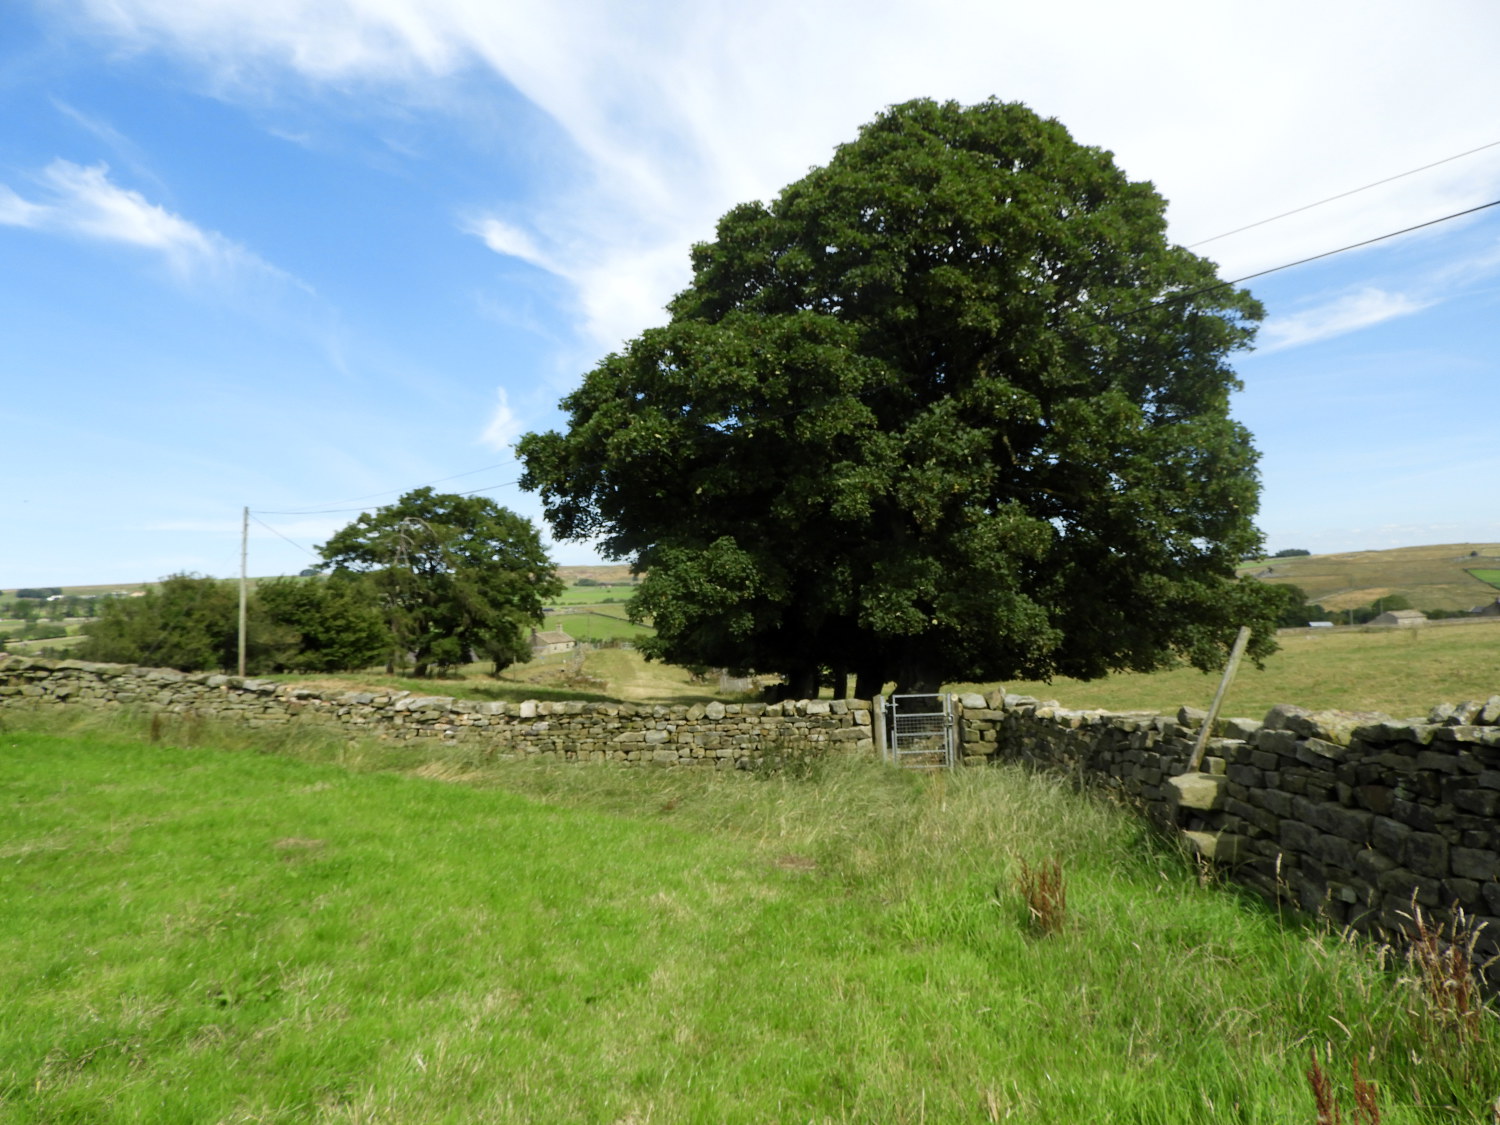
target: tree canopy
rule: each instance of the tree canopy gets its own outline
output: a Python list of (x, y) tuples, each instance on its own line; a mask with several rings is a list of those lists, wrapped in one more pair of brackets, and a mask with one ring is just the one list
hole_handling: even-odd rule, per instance
[(392, 638), (392, 663), (404, 664), (409, 656), (420, 676), (433, 667), (449, 667), (479, 656), (494, 661), (497, 669), (530, 658), (530, 627), (542, 621), (545, 600), (559, 595), (563, 587), (532, 523), (486, 498), (437, 493), (423, 487), (403, 496), (394, 504), (362, 515), (319, 548), (324, 560), (334, 567), (330, 582), (363, 574), (376, 592)]
[(1235, 580), (1234, 563), (1258, 549), (1256, 453), (1228, 410), (1235, 379), (1226, 357), (1250, 343), (1261, 309), (1248, 293), (1221, 284), (1213, 263), (1167, 241), (1163, 200), (1148, 183), (1128, 180), (1107, 152), (1075, 143), (1062, 125), (1018, 104), (915, 101), (892, 107), (771, 203), (742, 203), (720, 219), (715, 240), (692, 249), (693, 282), (669, 304), (670, 320), (605, 358), (564, 401), (568, 431), (527, 434), (517, 449), (559, 537), (599, 540), (603, 551), (647, 575), (631, 605), (657, 628), (647, 652), (667, 660), (786, 672), (794, 694), (808, 694), (821, 670), (856, 673), (862, 697), (893, 679), (904, 689), (931, 689), (940, 682), (1149, 670), (1185, 659), (1204, 668), (1220, 661), (1239, 623), (1255, 626), (1252, 654), (1270, 651), (1274, 614), (1259, 583)]
[(99, 619), (90, 625), (87, 639), (79, 648), (82, 659), (156, 666), (196, 671), (234, 667), (237, 660), (238, 596), (235, 584), (200, 575), (181, 573), (164, 577), (156, 588), (147, 589), (142, 597), (110, 599), (103, 603)]

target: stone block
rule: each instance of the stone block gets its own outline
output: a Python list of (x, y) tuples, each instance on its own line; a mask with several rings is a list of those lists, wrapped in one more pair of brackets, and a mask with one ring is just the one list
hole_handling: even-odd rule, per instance
[(1224, 832), (1184, 831), (1180, 834), (1196, 854), (1213, 863), (1223, 865), (1234, 865), (1248, 858), (1252, 854), (1242, 836)]
[(1355, 859), (1358, 850), (1352, 842), (1341, 837), (1327, 834), (1320, 834), (1312, 841), (1309, 851), (1312, 856), (1325, 865), (1351, 873), (1355, 871)]
[(1437, 880), (1421, 877), (1418, 873), (1402, 867), (1395, 867), (1377, 876), (1376, 884), (1380, 891), (1402, 905), (1397, 909), (1405, 909), (1409, 914), (1409, 906), (1414, 896), (1419, 905), (1433, 907), (1441, 902), (1441, 883)]
[(1450, 852), (1450, 863), (1453, 874), (1459, 877), (1480, 880), (1500, 879), (1500, 858), (1494, 851), (1462, 847), (1453, 847)]
[(1296, 734), (1283, 729), (1266, 727), (1256, 732), (1253, 738), (1254, 745), (1262, 750), (1280, 755), (1295, 755), (1297, 740)]
[(1263, 782), (1263, 771), (1248, 765), (1229, 764), (1226, 770), (1226, 775), (1231, 782), (1250, 788), (1259, 788)]
[(1465, 812), (1484, 817), (1494, 817), (1500, 814), (1500, 790), (1486, 789), (1474, 789), (1453, 794), (1452, 803), (1454, 807)]
[(1438, 878), (1446, 877), (1451, 873), (1450, 862), (1450, 846), (1445, 838), (1434, 833), (1413, 832), (1406, 841), (1401, 853), (1402, 863), (1420, 875)]
[(1281, 822), (1279, 839), (1283, 847), (1291, 851), (1306, 852), (1320, 835), (1319, 831), (1314, 827), (1296, 820), (1287, 819)]
[(1206, 774), (1185, 774), (1167, 779), (1164, 787), (1168, 801), (1179, 807), (1202, 810), (1221, 808), (1226, 778)]

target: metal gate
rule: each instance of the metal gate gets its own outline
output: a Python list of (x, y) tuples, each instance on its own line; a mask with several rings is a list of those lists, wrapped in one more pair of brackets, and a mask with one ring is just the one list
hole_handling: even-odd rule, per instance
[(904, 768), (933, 770), (954, 767), (956, 759), (956, 719), (952, 695), (946, 694), (924, 694), (920, 695), (893, 695), (883, 702), (886, 736), (886, 744), (883, 750), (886, 760)]

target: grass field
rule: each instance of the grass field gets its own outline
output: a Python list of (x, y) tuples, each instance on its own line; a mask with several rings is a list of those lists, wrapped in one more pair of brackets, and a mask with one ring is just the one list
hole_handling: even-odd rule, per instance
[(1468, 568), (1467, 573), (1478, 580), (1496, 588), (1500, 588), (1500, 568)]
[[(632, 623), (625, 619), (622, 607), (606, 606), (597, 611), (549, 615), (546, 619), (545, 628), (549, 630), (561, 630), (578, 640), (585, 641), (630, 640), (651, 635), (652, 631), (649, 627)], [(619, 608), (619, 613), (607, 612)]]
[[(1489, 1120), (1500, 1081), (1500, 1040), (1491, 1015), (1467, 1044), (1433, 1017), (1424, 995), (1333, 934), (1290, 924), (1205, 880), (1125, 814), (1037, 776), (1001, 769), (927, 778), (840, 759), (806, 782), (698, 772), (500, 765), (418, 757), (409, 749), (282, 743), (168, 727), (157, 746), (115, 732), (48, 733), (9, 729), (0, 736), (0, 783), (10, 808), (0, 835), (0, 1122), (27, 1122), (912, 1122), (1312, 1123), (1314, 1105), (1303, 1075), (1311, 1046), (1331, 1048), (1334, 1083), (1347, 1107), (1351, 1062), (1376, 1086), (1385, 1125)], [(1017, 887), (1022, 861), (1060, 863), (1068, 894), (1051, 933), (1037, 927)]]
[(606, 586), (568, 586), (561, 595), (552, 601), (550, 605), (595, 605), (610, 601), (621, 604), (633, 595), (635, 587), (629, 584)]
[[(1487, 698), (1500, 693), (1500, 621), (1459, 626), (1282, 635), (1281, 651), (1268, 658), (1264, 670), (1245, 663), (1240, 669), (1223, 706), (1223, 714), (1260, 718), (1275, 703), (1291, 703), (1306, 707), (1381, 711), (1397, 717), (1425, 716), (1435, 703)], [(1061, 701), (1066, 707), (1173, 712), (1184, 704), (1206, 709), (1218, 686), (1219, 674), (1179, 669), (1151, 674), (1123, 674), (1088, 683), (1059, 677), (1051, 683), (1016, 682), (1003, 685), (1007, 690)]]

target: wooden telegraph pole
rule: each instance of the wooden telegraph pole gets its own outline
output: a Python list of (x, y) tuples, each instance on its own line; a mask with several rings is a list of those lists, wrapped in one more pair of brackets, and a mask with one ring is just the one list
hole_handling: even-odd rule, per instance
[(240, 677), (245, 677), (246, 671), (247, 582), (248, 506), (244, 506), (242, 514), (242, 535), (238, 616), (238, 657), (237, 672)]

